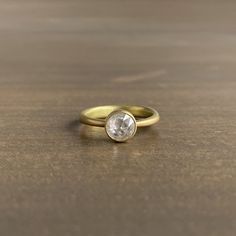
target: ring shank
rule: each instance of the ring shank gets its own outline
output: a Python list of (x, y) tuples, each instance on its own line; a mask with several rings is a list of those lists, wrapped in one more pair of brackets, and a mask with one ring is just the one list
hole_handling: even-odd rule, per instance
[(89, 125), (103, 127), (105, 126), (105, 120), (108, 115), (112, 112), (116, 110), (125, 110), (133, 114), (133, 115), (136, 119), (137, 127), (144, 127), (152, 125), (159, 121), (160, 117), (157, 111), (149, 107), (139, 106), (122, 106), (112, 105), (108, 105), (106, 106), (99, 106), (87, 109), (82, 111), (80, 115), (80, 122)]

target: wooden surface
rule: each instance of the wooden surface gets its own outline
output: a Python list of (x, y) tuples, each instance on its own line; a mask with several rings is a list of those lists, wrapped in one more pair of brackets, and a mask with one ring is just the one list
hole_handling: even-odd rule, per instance
[[(118, 1), (113, 0), (59, 1), (47, 0), (35, 1), (19, 0), (15, 1), (1, 0), (0, 7), (0, 236), (68, 236), (72, 235), (91, 236), (161, 236), (178, 235), (236, 236), (236, 230), (236, 33), (235, 29), (236, 15), (236, 1), (158, 1), (154, 0)], [(92, 129), (78, 124), (78, 114), (84, 108), (96, 105), (125, 103), (151, 106), (159, 110), (161, 117), (160, 124), (150, 129), (140, 130), (131, 142), (120, 145), (110, 142), (101, 128)]]

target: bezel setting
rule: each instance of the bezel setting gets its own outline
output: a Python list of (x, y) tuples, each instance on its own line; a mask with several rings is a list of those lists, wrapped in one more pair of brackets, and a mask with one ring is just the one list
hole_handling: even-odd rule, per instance
[(135, 134), (137, 130), (137, 126), (135, 117), (129, 112), (125, 110), (117, 110), (112, 112), (111, 112), (106, 119), (105, 124), (105, 130), (109, 138), (117, 142), (124, 142), (132, 138)]

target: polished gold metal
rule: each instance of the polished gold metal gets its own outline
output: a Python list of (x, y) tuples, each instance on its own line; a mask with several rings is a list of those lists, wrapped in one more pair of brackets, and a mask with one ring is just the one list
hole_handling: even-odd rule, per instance
[(106, 118), (113, 112), (117, 110), (124, 110), (130, 112), (136, 119), (137, 127), (143, 127), (150, 126), (158, 122), (160, 118), (159, 114), (158, 113), (155, 109), (149, 107), (141, 106), (131, 106), (123, 105), (125, 106), (113, 105), (108, 105), (106, 106), (99, 106), (91, 108), (89, 108), (81, 112), (80, 117), (80, 122), (89, 125), (101, 127), (104, 127), (106, 123)]

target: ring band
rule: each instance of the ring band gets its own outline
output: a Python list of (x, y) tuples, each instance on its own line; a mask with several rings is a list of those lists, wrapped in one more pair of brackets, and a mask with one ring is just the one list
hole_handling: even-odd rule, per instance
[(109, 137), (115, 141), (119, 142), (123, 142), (133, 137), (136, 131), (137, 127), (143, 127), (150, 126), (158, 122), (160, 118), (158, 112), (154, 109), (149, 107), (139, 106), (128, 106), (109, 105), (105, 106), (99, 106), (86, 109), (81, 112), (80, 117), (80, 122), (87, 125), (102, 127), (105, 127), (107, 133)]

